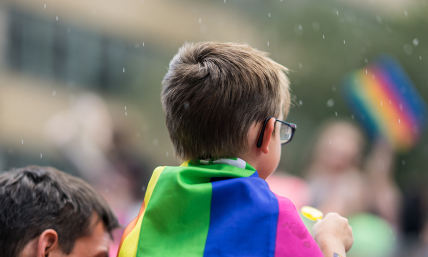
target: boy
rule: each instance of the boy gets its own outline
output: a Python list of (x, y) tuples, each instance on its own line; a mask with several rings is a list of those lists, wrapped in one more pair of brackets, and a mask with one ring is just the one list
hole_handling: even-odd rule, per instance
[(272, 194), (264, 180), (275, 170), (280, 160), (281, 145), (291, 141), (296, 125), (282, 121), (288, 114), (290, 103), (289, 84), (285, 73), (287, 69), (268, 58), (265, 53), (256, 50), (244, 44), (205, 42), (194, 44), (185, 44), (171, 62), (163, 83), (162, 100), (166, 122), (176, 155), (185, 162), (179, 167), (159, 167), (153, 172), (139, 216), (129, 224), (123, 236), (118, 256), (312, 256), (323, 256), (343, 255), (352, 246), (352, 231), (345, 219), (336, 214), (329, 214), (314, 227), (315, 241), (304, 226), (293, 204), (288, 199)]

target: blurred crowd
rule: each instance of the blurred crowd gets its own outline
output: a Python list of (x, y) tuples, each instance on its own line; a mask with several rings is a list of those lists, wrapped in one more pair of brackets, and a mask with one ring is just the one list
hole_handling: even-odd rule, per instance
[[(396, 154), (389, 144), (381, 139), (376, 139), (371, 144), (367, 144), (365, 137), (356, 124), (349, 121), (336, 120), (326, 122), (315, 135), (313, 142), (310, 146), (310, 155), (305, 157), (305, 164), (301, 173), (303, 178), (296, 177), (282, 172), (278, 172), (269, 178), (268, 182), (275, 193), (286, 196), (292, 199), (298, 209), (305, 205), (310, 205), (319, 209), (325, 214), (331, 212), (336, 212), (348, 218), (353, 229), (355, 242), (348, 256), (428, 256), (428, 223), (426, 217), (427, 208), (422, 187), (417, 188), (413, 187), (406, 191), (400, 190), (396, 184), (394, 170), (396, 162)], [(313, 223), (306, 221), (310, 230)]]

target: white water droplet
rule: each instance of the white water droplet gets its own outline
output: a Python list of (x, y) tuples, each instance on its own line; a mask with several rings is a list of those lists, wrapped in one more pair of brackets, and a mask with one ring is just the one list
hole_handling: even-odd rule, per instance
[(343, 40), (343, 41), (345, 45), (345, 40)]
[(125, 105), (124, 108), (125, 112), (127, 109), (127, 107)]
[(271, 17), (271, 15), (272, 14), (268, 13), (268, 17)]
[(420, 54), (419, 59), (422, 60), (422, 56)]
[(367, 73), (367, 68), (366, 70), (366, 75)]
[(335, 112), (335, 116), (338, 116), (338, 114), (339, 113)]
[(167, 150), (166, 155), (166, 157), (169, 157), (169, 152)]
[(199, 20), (199, 23), (201, 23), (201, 17)]
[(303, 101), (301, 99), (299, 102), (300, 107), (302, 104), (303, 106)]
[(336, 12), (338, 16), (338, 11), (336, 11)]
[(329, 144), (331, 144), (331, 140), (329, 138)]
[(44, 4), (44, 9), (46, 9), (46, 4)]
[(354, 119), (354, 115), (351, 115), (351, 119)]
[(325, 36), (323, 34), (323, 39), (325, 39)]
[(416, 46), (419, 44), (419, 41), (416, 37), (413, 41), (413, 45)]
[(303, 64), (301, 63), (298, 64), (299, 68), (303, 68)]
[(382, 100), (381, 102), (381, 107), (382, 105)]
[(399, 118), (399, 122), (401, 125), (401, 120)]
[(368, 59), (366, 58), (364, 59), (365, 63), (368, 63)]
[(404, 14), (407, 18), (408, 16), (408, 14), (406, 10), (405, 9)]
[(269, 41), (267, 41), (267, 46), (269, 46)]
[(123, 68), (123, 73), (125, 73), (125, 68)]
[(57, 21), (59, 19), (57, 15), (56, 18)]
[(125, 112), (125, 116), (127, 116), (127, 112)]
[(43, 157), (41, 152), (40, 155), (41, 160)]
[(22, 138), (22, 144), (24, 144), (24, 140)]
[(333, 107), (334, 105), (334, 100), (333, 99), (329, 99), (327, 102), (327, 106), (329, 107)]
[(52, 92), (52, 96), (55, 96), (56, 95), (56, 91), (54, 89)]
[(144, 46), (145, 44), (143, 41), (142, 45)]

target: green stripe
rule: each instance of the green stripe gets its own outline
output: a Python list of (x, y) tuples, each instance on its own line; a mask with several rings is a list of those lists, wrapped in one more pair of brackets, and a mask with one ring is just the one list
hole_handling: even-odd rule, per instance
[(208, 232), (210, 217), (210, 210), (212, 190), (212, 186), (209, 182), (211, 176), (201, 176), (200, 169), (185, 167), (165, 167), (157, 183), (146, 210), (144, 218), (141, 227), (137, 256), (165, 256), (202, 257)]

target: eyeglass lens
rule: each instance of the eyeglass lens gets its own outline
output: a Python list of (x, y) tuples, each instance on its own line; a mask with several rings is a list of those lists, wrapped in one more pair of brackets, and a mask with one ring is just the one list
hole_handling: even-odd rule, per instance
[(286, 124), (282, 123), (281, 122), (280, 133), (280, 137), (281, 143), (285, 143), (289, 141), (291, 137), (292, 133), (292, 128)]

